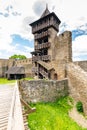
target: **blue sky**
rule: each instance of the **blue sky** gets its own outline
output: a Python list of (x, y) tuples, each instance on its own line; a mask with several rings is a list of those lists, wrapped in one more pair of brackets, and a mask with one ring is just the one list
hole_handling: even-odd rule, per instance
[(32, 36), (31, 28), (29, 25), (30, 23), (39, 18), (45, 9), (46, 5), (47, 2), (50, 12), (52, 12), (54, 11), (61, 21), (60, 30), (59, 34), (66, 30), (72, 31), (72, 46), (73, 56), (73, 60), (87, 60), (87, 16), (86, 11), (87, 13), (87, 6), (86, 8), (87, 2), (87, 0), (31, 0), (33, 1), (25, 0), (1, 0), (0, 3), (0, 45), (1, 43), (0, 50), (0, 59), (4, 58), (6, 59), (10, 57), (11, 55), (16, 54), (22, 54), (27, 56), (27, 58), (31, 57), (31, 56), (30, 52), (33, 51), (34, 43), (33, 34)]

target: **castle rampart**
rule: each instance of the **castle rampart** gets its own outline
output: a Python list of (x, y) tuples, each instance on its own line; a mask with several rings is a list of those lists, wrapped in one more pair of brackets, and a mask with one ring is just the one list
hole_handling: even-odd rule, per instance
[(75, 63), (75, 64), (80, 66), (83, 70), (87, 72), (87, 61), (77, 61), (73, 63)]
[(69, 63), (67, 67), (67, 71), (69, 83), (69, 92), (71, 96), (76, 100), (74, 101), (82, 101), (85, 114), (87, 115), (87, 72), (86, 72), (79, 66), (72, 63)]

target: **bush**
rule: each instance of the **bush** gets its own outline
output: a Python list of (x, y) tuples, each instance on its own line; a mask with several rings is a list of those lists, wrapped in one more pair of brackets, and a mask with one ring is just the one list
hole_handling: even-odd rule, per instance
[(76, 108), (78, 112), (83, 112), (83, 105), (81, 101), (78, 101), (76, 104)]

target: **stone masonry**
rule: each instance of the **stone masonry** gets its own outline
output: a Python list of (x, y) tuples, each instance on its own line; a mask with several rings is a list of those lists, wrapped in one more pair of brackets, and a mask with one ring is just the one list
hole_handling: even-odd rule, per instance
[(42, 102), (42, 101), (46, 102), (50, 101), (54, 101), (61, 97), (68, 95), (68, 80), (66, 79), (58, 81), (40, 80), (38, 80), (26, 81), (27, 80), (20, 81), (20, 85), (22, 92), (23, 99), (28, 102)]
[(86, 72), (79, 66), (72, 63), (69, 63), (67, 66), (67, 71), (69, 83), (69, 93), (75, 100), (76, 101), (81, 101), (83, 104), (84, 111), (87, 116), (87, 72)]
[(0, 59), (0, 77), (5, 77), (5, 72), (10, 68), (14, 66), (20, 67), (24, 67), (25, 71), (25, 76), (28, 77), (30, 76), (31, 78), (32, 74), (32, 59), (30, 58), (26, 58), (28, 59), (21, 60), (7, 59)]

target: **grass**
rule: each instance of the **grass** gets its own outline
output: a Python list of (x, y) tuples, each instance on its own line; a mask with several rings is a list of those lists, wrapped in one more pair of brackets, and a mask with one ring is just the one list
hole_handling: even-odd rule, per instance
[(5, 78), (0, 78), (0, 84), (4, 84), (11, 83), (15, 83), (15, 80), (9, 80)]
[(31, 114), (29, 114), (28, 118), (29, 126), (30, 130), (87, 130), (87, 129), (81, 127), (77, 125), (77, 123), (69, 117), (68, 112), (72, 107), (72, 105), (69, 105), (70, 103), (68, 105), (68, 102), (71, 102), (71, 104), (73, 104), (72, 100), (68, 97), (64, 97), (66, 98), (60, 98), (62, 99), (55, 101), (57, 102), (50, 103), (52, 102), (45, 103), (41, 103), (31, 104), (32, 107), (36, 107), (36, 112), (35, 112)]
[(28, 80), (32, 80), (35, 79), (31, 77), (27, 77), (22, 79)]
[[(6, 84), (11, 83), (15, 83), (16, 80), (9, 80), (5, 78), (0, 78), (0, 84)], [(23, 78), (26, 80), (32, 80), (34, 78), (29, 77), (27, 78)]]

